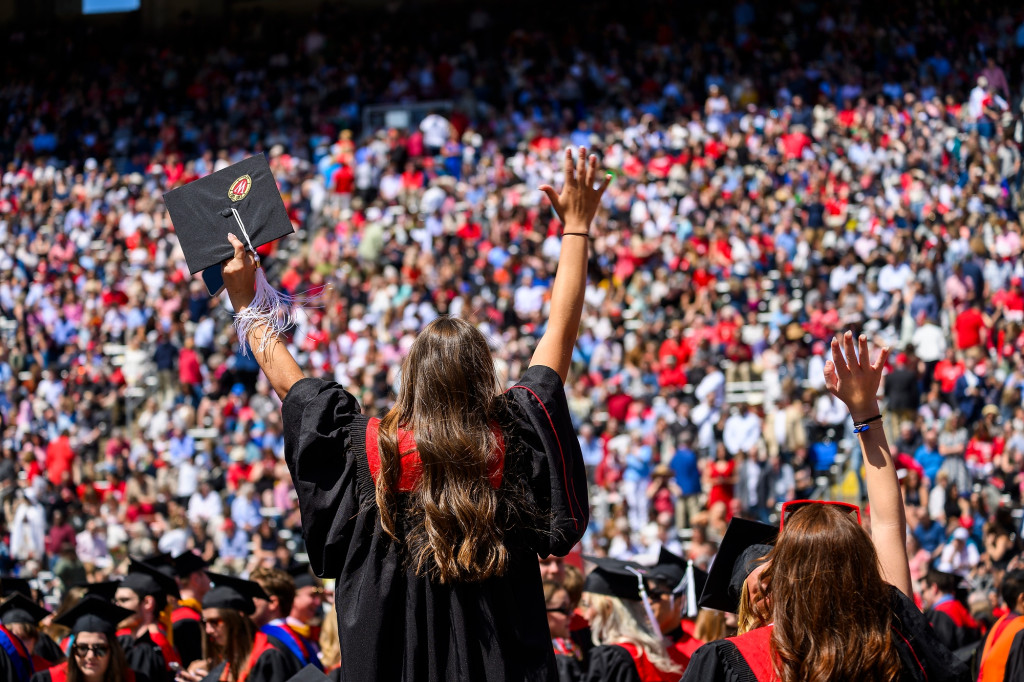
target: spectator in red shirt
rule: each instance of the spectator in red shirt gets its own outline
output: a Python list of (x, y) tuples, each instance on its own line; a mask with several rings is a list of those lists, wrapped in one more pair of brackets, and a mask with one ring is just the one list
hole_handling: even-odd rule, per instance
[(55, 486), (60, 485), (64, 478), (71, 473), (74, 459), (74, 454), (67, 431), (63, 431), (58, 438), (48, 445), (46, 451), (46, 468), (48, 480)]
[(958, 350), (964, 350), (984, 344), (987, 339), (987, 331), (991, 326), (991, 320), (974, 305), (961, 311), (956, 317), (954, 323), (954, 331)]

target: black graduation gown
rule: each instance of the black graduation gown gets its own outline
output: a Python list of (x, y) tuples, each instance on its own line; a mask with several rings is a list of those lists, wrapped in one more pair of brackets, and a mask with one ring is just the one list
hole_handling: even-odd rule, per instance
[(147, 634), (137, 638), (130, 634), (117, 636), (118, 642), (123, 648), (128, 666), (131, 670), (146, 677), (153, 682), (173, 682), (173, 677), (168, 671), (164, 657), (160, 649)]
[(247, 678), (247, 682), (276, 682), (288, 679), (298, 673), (300, 669), (298, 661), (294, 655), (284, 649), (284, 645), (272, 638), (268, 638), (274, 646), (263, 652), (256, 660)]
[(65, 659), (64, 654), (59, 645), (49, 636), (46, 633), (40, 632), (33, 649), (32, 654), (52, 663), (59, 663)]
[(559, 682), (582, 682), (584, 678), (582, 663), (572, 656), (560, 655), (556, 654), (555, 659)]
[[(172, 627), (174, 646), (182, 660), (182, 668), (186, 670), (191, 663), (202, 658), (202, 625), (200, 619), (182, 618), (172, 623)], [(179, 606), (178, 609), (191, 609)]]
[(932, 609), (925, 614), (938, 640), (949, 649), (954, 652), (973, 643), (977, 642), (980, 638), (980, 632), (974, 628), (957, 626), (951, 617), (943, 612)]
[[(901, 682), (967, 682), (970, 678), (967, 666), (955, 658), (951, 651), (939, 642), (925, 617), (911, 600), (896, 588), (890, 586), (894, 625), (901, 636), (893, 637), (902, 663)], [(709, 681), (722, 682), (754, 682), (754, 675), (734, 644), (727, 640), (719, 640), (702, 645), (694, 654), (682, 678), (683, 682)], [(918, 660), (925, 671), (917, 665)]]
[[(509, 525), (505, 536), (511, 559), (505, 575), (477, 583), (438, 584), (408, 566), (400, 546), (382, 532), (365, 450), (366, 421), (354, 397), (335, 383), (306, 377), (295, 384), (283, 402), (285, 455), (298, 495), (306, 548), (314, 571), (318, 576), (335, 579), (339, 626), (343, 676), (347, 680), (488, 681), (557, 681), (536, 555), (567, 554), (586, 530), (589, 516), (585, 470), (559, 375), (547, 366), (533, 366), (505, 396), (509, 424), (501, 425), (505, 449), (501, 494), (517, 499), (516, 511), (538, 511), (532, 523)], [(399, 495), (399, 505), (407, 503), (408, 496)]]
[(31, 665), (26, 662), (26, 673), (23, 677), (18, 675), (13, 663), (5, 650), (0, 647), (0, 682), (29, 682), (29, 678), (31, 674), (32, 669)]
[(584, 682), (642, 682), (636, 664), (629, 652), (625, 648), (615, 645), (599, 645), (591, 649), (588, 660), (588, 666)]

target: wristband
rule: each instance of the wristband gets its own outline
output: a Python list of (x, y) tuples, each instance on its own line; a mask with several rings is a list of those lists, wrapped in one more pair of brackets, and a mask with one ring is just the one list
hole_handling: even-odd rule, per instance
[(882, 416), (883, 415), (879, 414), (864, 420), (860, 421), (854, 421), (854, 425), (855, 427), (867, 425), (873, 422), (882, 420)]
[(587, 233), (567, 232), (563, 232), (562, 236), (580, 236), (589, 239), (592, 237)]

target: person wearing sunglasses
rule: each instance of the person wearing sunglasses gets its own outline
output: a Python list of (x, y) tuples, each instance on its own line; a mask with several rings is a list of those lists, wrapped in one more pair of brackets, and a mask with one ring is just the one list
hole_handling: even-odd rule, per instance
[(56, 619), (54, 623), (70, 628), (72, 641), (68, 658), (62, 663), (33, 675), (30, 682), (150, 682), (150, 678), (129, 668), (124, 653), (115, 635), (117, 624), (131, 616), (132, 612), (114, 605), (98, 595), (87, 595), (76, 605)]
[(757, 579), (760, 597), (756, 602), (766, 625), (697, 649), (682, 680), (755, 679), (759, 681), (891, 680), (966, 681), (970, 673), (938, 639), (912, 599), (910, 573), (905, 547), (906, 521), (900, 489), (876, 397), (889, 349), (883, 349), (872, 363), (866, 336), (856, 340), (850, 332), (832, 341), (832, 358), (824, 367), (826, 388), (849, 408), (864, 459), (871, 516), (871, 535), (861, 525), (858, 507), (846, 503), (802, 501), (784, 504), (778, 538), (758, 563), (763, 567)]
[(543, 586), (548, 625), (551, 636), (559, 682), (580, 682), (583, 677), (583, 654), (572, 638), (570, 628), (573, 612), (571, 601), (568, 591), (557, 582), (545, 580)]

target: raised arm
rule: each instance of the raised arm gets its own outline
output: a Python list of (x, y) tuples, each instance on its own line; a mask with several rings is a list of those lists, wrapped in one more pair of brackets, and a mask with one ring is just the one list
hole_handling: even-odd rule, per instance
[[(257, 350), (262, 346), (263, 335), (269, 333), (267, 326), (256, 324), (251, 328), (247, 339), (238, 341), (247, 341), (255, 358), (277, 394), (283, 400), (293, 385), (305, 376), (279, 336), (270, 340), (262, 351)], [(234, 249), (234, 256), (223, 265), (223, 275), (225, 284), (233, 309), (237, 312), (251, 303), (254, 297), (256, 267), (254, 257), (232, 233), (227, 236)]]
[(602, 196), (610, 181), (610, 176), (606, 176), (600, 186), (595, 189), (598, 173), (596, 156), (592, 155), (588, 159), (585, 147), (580, 147), (578, 158), (574, 161), (572, 149), (566, 149), (564, 165), (565, 183), (560, 195), (548, 184), (538, 188), (548, 196), (556, 213), (563, 223), (563, 236), (555, 280), (552, 289), (548, 324), (531, 360), (531, 365), (544, 365), (553, 368), (565, 382), (571, 362), (573, 348), (578, 334), (583, 305), (587, 274), (589, 230)]
[[(881, 420), (870, 422), (869, 428), (858, 434), (865, 462), (865, 475), (871, 514), (871, 536), (878, 555), (883, 578), (912, 598), (911, 578), (906, 550), (906, 518), (900, 486)], [(867, 339), (862, 335), (859, 339), (859, 349), (855, 347), (853, 334), (847, 331), (841, 345), (838, 336), (832, 340), (833, 360), (826, 363), (824, 371), (827, 388), (847, 405), (854, 422), (863, 422), (880, 414), (877, 399), (878, 386), (889, 352), (885, 347), (874, 364), (870, 363)]]

